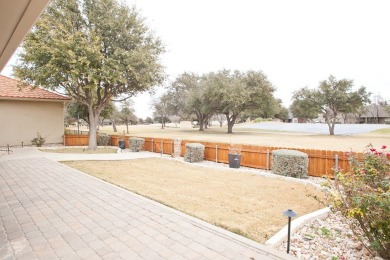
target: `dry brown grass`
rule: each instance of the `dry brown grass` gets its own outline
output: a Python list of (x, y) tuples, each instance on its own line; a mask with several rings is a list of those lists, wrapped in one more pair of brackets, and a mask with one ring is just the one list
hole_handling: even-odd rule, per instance
[(282, 228), (286, 223), (286, 218), (282, 216), (282, 212), (290, 208), (302, 215), (312, 212), (322, 207), (314, 197), (323, 198), (322, 192), (308, 185), (304, 185), (285, 180), (262, 177), (257, 175), (224, 169), (198, 167), (185, 163), (163, 159), (155, 158), (123, 161), (80, 161), (64, 162), (69, 166), (104, 180), (112, 183), (206, 221), (258, 241), (263, 242)]
[[(363, 152), (367, 145), (371, 144), (375, 147), (380, 147), (385, 144), (389, 145), (390, 132), (385, 129), (363, 134), (349, 136), (337, 135), (333, 136), (316, 134), (291, 132), (285, 132), (256, 129), (241, 128), (239, 124), (233, 128), (234, 134), (226, 134), (227, 130), (225, 126), (221, 128), (217, 126), (212, 127), (203, 132), (199, 132), (198, 129), (184, 125), (180, 125), (180, 128), (173, 128), (173, 127), (162, 129), (157, 125), (133, 125), (129, 127), (131, 136), (162, 138), (178, 138), (188, 140), (231, 143), (251, 144), (255, 145), (279, 147), (341, 151), (350, 151), (351, 149), (356, 152)], [(100, 132), (105, 133), (114, 133), (111, 126), (100, 127)], [(118, 126), (118, 134), (122, 133), (126, 126)]]
[(43, 152), (58, 153), (63, 153), (82, 154), (99, 154), (114, 153), (118, 152), (116, 148), (102, 147), (97, 148), (99, 149), (93, 150), (89, 150), (85, 148), (62, 148), (38, 149)]

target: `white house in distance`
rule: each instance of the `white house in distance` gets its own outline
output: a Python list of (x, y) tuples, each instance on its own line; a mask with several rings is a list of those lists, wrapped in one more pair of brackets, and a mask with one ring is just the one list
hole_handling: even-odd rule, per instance
[(11, 78), (0, 75), (0, 146), (4, 146), (9, 145), (13, 146), (18, 145), (31, 145), (31, 140), (36, 137), (38, 133), (47, 140), (45, 143), (62, 143), (64, 131), (64, 107), (66, 103), (70, 102), (70, 98), (39, 88), (32, 89), (32, 86), (21, 88), (18, 87), (19, 81)]

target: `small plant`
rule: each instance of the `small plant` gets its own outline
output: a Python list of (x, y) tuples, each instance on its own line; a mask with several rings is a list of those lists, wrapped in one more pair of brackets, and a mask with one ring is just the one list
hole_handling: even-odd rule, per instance
[(353, 233), (364, 245), (371, 252), (376, 251), (379, 255), (385, 259), (390, 259), (390, 184), (390, 163), (388, 159), (389, 153), (384, 149), (388, 148), (384, 144), (380, 150), (375, 149), (370, 144), (364, 153), (363, 159), (361, 160), (355, 156), (350, 155), (349, 159), (350, 167), (349, 172), (343, 173), (340, 168), (336, 173), (334, 188), (335, 192), (331, 194), (332, 210), (339, 211), (349, 220), (348, 223)]
[(145, 139), (141, 138), (134, 137), (130, 138), (129, 139), (130, 150), (133, 152), (140, 152), (138, 151), (142, 150), (143, 146), (145, 142)]
[(330, 235), (330, 230), (325, 227), (322, 227), (321, 230), (322, 235), (328, 238), (329, 238), (331, 234)]
[(229, 146), (229, 154), (233, 154), (240, 155), (242, 150), (242, 146), (238, 144), (233, 144)]
[(45, 142), (45, 138), (41, 136), (39, 132), (37, 132), (37, 137), (33, 138), (31, 141), (32, 145), (36, 145), (37, 147), (41, 147)]

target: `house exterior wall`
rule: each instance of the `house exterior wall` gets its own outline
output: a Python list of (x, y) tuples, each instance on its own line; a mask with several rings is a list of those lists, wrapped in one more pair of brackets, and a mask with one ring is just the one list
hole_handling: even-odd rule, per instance
[(46, 139), (46, 143), (63, 143), (64, 125), (64, 103), (62, 102), (21, 101), (15, 100), (0, 100), (0, 146), (13, 145), (21, 145), (21, 141), (26, 145), (31, 145), (31, 140), (36, 137), (38, 132)]

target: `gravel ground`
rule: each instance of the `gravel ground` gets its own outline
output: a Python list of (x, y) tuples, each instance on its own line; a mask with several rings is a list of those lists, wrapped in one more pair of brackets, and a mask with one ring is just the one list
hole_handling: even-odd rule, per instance
[[(331, 213), (324, 219), (317, 219), (305, 225), (291, 236), (290, 253), (296, 256), (300, 259), (329, 259), (334, 260), (338, 259), (342, 260), (357, 259), (383, 259), (379, 257), (372, 255), (357, 239), (353, 234), (347, 223), (345, 218), (339, 213)], [(313, 177), (303, 180), (275, 175), (268, 171), (244, 167), (240, 167), (240, 171), (252, 173), (267, 177), (288, 179), (294, 181), (302, 182), (302, 183), (315, 186), (322, 189), (321, 183), (325, 181), (323, 178)], [(191, 164), (200, 167), (229, 168), (228, 164), (206, 161)], [(287, 241), (284, 241), (277, 249), (285, 252), (287, 249)], [(173, 160), (184, 161), (183, 157), (173, 158)]]

